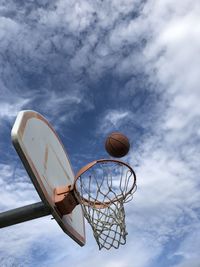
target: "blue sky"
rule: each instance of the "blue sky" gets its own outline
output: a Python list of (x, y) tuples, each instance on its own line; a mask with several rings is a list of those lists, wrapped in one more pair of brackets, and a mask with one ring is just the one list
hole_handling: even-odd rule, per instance
[(104, 150), (104, 141), (107, 134), (113, 131), (122, 131), (129, 137), (132, 146), (129, 154), (123, 159), (134, 167), (138, 178), (138, 189), (132, 202), (126, 205), (126, 219), (128, 232), (127, 243), (118, 250), (100, 251), (94, 241), (90, 227), (86, 224), (87, 242), (83, 249), (67, 237), (50, 216), (3, 229), (0, 234), (0, 266), (70, 266), (149, 267), (198, 267), (200, 263), (199, 249), (200, 245), (200, 184), (199, 180), (200, 136), (200, 109), (199, 105), (200, 93), (199, 85), (200, 69), (199, 57), (200, 53), (200, 2), (188, 0), (176, 1), (169, 0), (157, 1), (122, 0), (110, 1), (66, 1), (28, 0), (24, 1), (0, 0), (0, 169), (0, 212), (39, 201), (39, 198), (12, 146), (10, 138), (10, 132), (17, 114), (21, 109), (32, 109), (41, 113), (53, 124), (60, 136), (70, 157), (74, 171), (93, 160), (108, 156)]

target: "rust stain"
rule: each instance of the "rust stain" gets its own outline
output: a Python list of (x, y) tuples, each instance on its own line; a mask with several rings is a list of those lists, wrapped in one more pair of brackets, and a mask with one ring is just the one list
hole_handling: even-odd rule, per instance
[(44, 164), (44, 169), (47, 170), (47, 166), (48, 156), (48, 145), (46, 145), (45, 150)]
[[(70, 184), (72, 182), (69, 176), (66, 171), (66, 170), (63, 165), (57, 154), (53, 148), (52, 145), (50, 145), (52, 150), (53, 151), (56, 158), (58, 162), (64, 173), (66, 178), (67, 178), (68, 181), (70, 181)], [(72, 185), (73, 187), (74, 183), (74, 181)], [(71, 164), (70, 167), (71, 169)]]

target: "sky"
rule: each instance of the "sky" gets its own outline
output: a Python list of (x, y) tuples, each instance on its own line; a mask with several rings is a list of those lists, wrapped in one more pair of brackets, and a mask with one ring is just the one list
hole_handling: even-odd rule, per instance
[(5, 267), (43, 266), (48, 267), (76, 266), (143, 267), (199, 267), (200, 261), (199, 251), (200, 245), (200, 163), (200, 108), (198, 103), (200, 98), (199, 82), (200, 78), (200, 0), (164, 0), (160, 1), (122, 0), (87, 0), (83, 1), (49, 0), (0, 0), (0, 197), (0, 212), (40, 201), (38, 196), (11, 143), (10, 133), (18, 112), (25, 109), (34, 110), (45, 116), (54, 127), (59, 135), (69, 156), (75, 173), (83, 166), (92, 160), (109, 157), (104, 149), (104, 142), (107, 135), (114, 131), (121, 131), (129, 137), (131, 145), (130, 153), (122, 159), (133, 167), (137, 175), (137, 190), (132, 201), (126, 204), (127, 244), (117, 249), (99, 251), (90, 227), (86, 222), (87, 243), (83, 248), (78, 245), (65, 234), (50, 216), (9, 227), (0, 230), (0, 266)]

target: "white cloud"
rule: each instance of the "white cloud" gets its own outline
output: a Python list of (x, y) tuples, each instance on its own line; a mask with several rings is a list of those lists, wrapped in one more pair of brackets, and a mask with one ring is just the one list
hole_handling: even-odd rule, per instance
[(28, 176), (24, 170), (18, 167), (14, 167), (11, 163), (10, 165), (1, 163), (0, 166), (0, 195), (1, 193), (0, 206), (1, 210), (6, 210), (18, 207), (35, 202), (39, 201), (39, 198)]
[(199, 267), (199, 259), (195, 260), (189, 260), (185, 262), (175, 266), (176, 267)]
[(180, 264), (173, 266), (176, 267), (198, 267), (199, 265), (199, 256), (196, 252), (199, 250), (200, 244), (200, 235), (199, 226), (197, 223), (197, 226), (195, 230), (188, 235), (186, 237), (183, 241), (178, 249), (174, 253), (175, 256), (179, 256), (183, 258), (182, 262)]
[(10, 120), (14, 118), (20, 110), (22, 110), (23, 106), (25, 106), (29, 101), (29, 99), (23, 99), (17, 98), (12, 101), (14, 103), (4, 102), (0, 102), (0, 119), (5, 119)]
[[(66, 251), (66, 247), (68, 247), (71, 241), (60, 229), (56, 222), (53, 219), (52, 221), (50, 216), (34, 220), (13, 226), (7, 228), (1, 229), (1, 233), (0, 250), (1, 251), (0, 258), (2, 266), (12, 266), (13, 263), (18, 266), (34, 266), (42, 259), (42, 266), (51, 266), (52, 261), (57, 260), (62, 260), (62, 256), (58, 253), (61, 251)], [(55, 240), (60, 240), (59, 244), (54, 243)], [(6, 238), (7, 242), (3, 242)]]
[(103, 118), (99, 119), (100, 124), (99, 128), (101, 133), (102, 132), (107, 133), (113, 130), (117, 130), (121, 126), (126, 123), (129, 118), (130, 120), (131, 114), (131, 112), (129, 111), (111, 110), (107, 110), (109, 111), (105, 111), (105, 115)]
[[(145, 51), (147, 59), (153, 61), (153, 65), (147, 66), (152, 69), (156, 69), (156, 77), (162, 85), (160, 88), (165, 88), (165, 95), (168, 99), (168, 109), (165, 117), (163, 127), (169, 130), (176, 131), (184, 131), (185, 138), (187, 138), (191, 135), (191, 131), (196, 132), (199, 128), (195, 121), (197, 121), (200, 114), (200, 110), (198, 106), (198, 100), (200, 96), (199, 83), (199, 79), (200, 73), (198, 57), (196, 57), (200, 52), (200, 40), (199, 36), (200, 31), (199, 22), (199, 13), (200, 7), (195, 1), (194, 8), (187, 10), (189, 11), (181, 9), (184, 14), (179, 14), (177, 6), (170, 5), (170, 1), (166, 1), (166, 5), (171, 8), (171, 13), (169, 12), (169, 18), (168, 22), (164, 24), (162, 17), (162, 27), (158, 33), (154, 36), (152, 41)], [(154, 16), (158, 18), (160, 10), (154, 9)], [(152, 27), (157, 25), (155, 23), (150, 20), (150, 24)], [(187, 6), (190, 1), (185, 1), (183, 6)], [(158, 55), (162, 52), (161, 56)], [(179, 134), (177, 133), (177, 139)]]

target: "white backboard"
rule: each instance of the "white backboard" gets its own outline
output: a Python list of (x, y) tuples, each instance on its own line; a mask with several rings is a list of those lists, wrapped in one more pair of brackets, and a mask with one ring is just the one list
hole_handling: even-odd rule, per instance
[(20, 111), (12, 129), (11, 135), (13, 144), (27, 171), (42, 201), (51, 208), (53, 216), (65, 233), (66, 233), (80, 245), (83, 246), (85, 243), (85, 229), (83, 213), (80, 205), (76, 206), (72, 213), (61, 217), (56, 210), (54, 199), (54, 191), (56, 187), (69, 185), (73, 185), (74, 181), (74, 175), (67, 155), (65, 151), (64, 147), (54, 129), (45, 118), (38, 113), (33, 111)]

